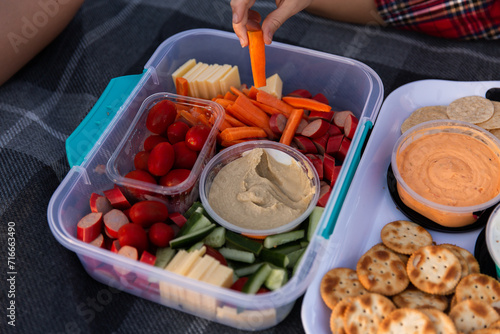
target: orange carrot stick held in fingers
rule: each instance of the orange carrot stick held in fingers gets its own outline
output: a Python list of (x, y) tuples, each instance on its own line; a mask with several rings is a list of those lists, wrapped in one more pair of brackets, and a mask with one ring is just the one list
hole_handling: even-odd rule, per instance
[(265, 45), (263, 37), (263, 32), (260, 28), (259, 30), (250, 30), (247, 32), (249, 41), (249, 51), (251, 63), (251, 66), (254, 84), (255, 87), (258, 88), (266, 86), (266, 72)]

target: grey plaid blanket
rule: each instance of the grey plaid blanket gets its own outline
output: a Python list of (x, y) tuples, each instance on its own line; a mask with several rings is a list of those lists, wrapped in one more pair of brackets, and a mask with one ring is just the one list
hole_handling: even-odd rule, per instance
[[(107, 287), (88, 276), (74, 253), (61, 246), (53, 236), (47, 223), (47, 207), (51, 196), (70, 169), (66, 156), (65, 141), (85, 117), (112, 78), (130, 74), (139, 74), (159, 44), (172, 35), (189, 29), (206, 28), (232, 31), (229, 0), (87, 0), (74, 19), (61, 35), (0, 89), (0, 316), (0, 333), (236, 333), (240, 331), (152, 303), (123, 292), (107, 294)], [(499, 80), (500, 70), (500, 42), (468, 42), (445, 40), (387, 28), (363, 26), (334, 22), (301, 12), (284, 24), (274, 37), (277, 41), (356, 59), (368, 65), (378, 73), (384, 85), (385, 96), (401, 85), (417, 80), (432, 78), (465, 81)], [(300, 315), (301, 302), (299, 298), (287, 319), (264, 333), (303, 333)], [(7, 244), (9, 236), (15, 238), (15, 285), (10, 281)], [(15, 327), (7, 325), (9, 301), (7, 294), (13, 287), (15, 294)], [(254, 8), (264, 15), (275, 8), (274, 2), (258, 0)]]

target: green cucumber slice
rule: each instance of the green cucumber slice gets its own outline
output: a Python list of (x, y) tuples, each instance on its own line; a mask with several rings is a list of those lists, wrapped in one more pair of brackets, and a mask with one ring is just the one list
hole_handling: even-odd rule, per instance
[(222, 226), (218, 226), (204, 239), (204, 243), (214, 248), (219, 248), (223, 246), (224, 246), (226, 240), (225, 237), (226, 233), (226, 229)]
[(308, 221), (307, 240), (310, 242), (316, 230), (322, 215), (323, 215), (324, 211), (324, 207), (322, 207), (316, 206), (312, 211), (310, 215), (309, 216)]
[(177, 237), (181, 237), (202, 228), (209, 226), (213, 224), (207, 217), (202, 214), (198, 212), (193, 212), (187, 220), (186, 222), (180, 230), (177, 236)]
[(236, 261), (248, 263), (254, 263), (255, 261), (255, 254), (251, 252), (241, 250), (237, 249), (233, 249), (225, 247), (223, 247), (219, 249), (219, 251), (226, 259)]
[(243, 250), (251, 252), (258, 256), (263, 248), (262, 244), (256, 241), (241, 235), (228, 230), (226, 232), (226, 241), (236, 247)]
[(276, 247), (280, 245), (281, 245), (304, 238), (305, 234), (305, 230), (301, 229), (283, 233), (267, 236), (264, 240), (263, 246), (268, 249)]
[(174, 249), (184, 248), (186, 249), (190, 247), (196, 243), (204, 238), (214, 230), (216, 226), (215, 224), (209, 224), (211, 225), (196, 230), (188, 234), (183, 235), (174, 239), (170, 241), (170, 247)]
[(154, 266), (158, 267), (162, 269), (166, 269), (165, 268), (174, 256), (176, 254), (176, 250), (175, 250), (170, 247), (166, 247), (162, 248), (158, 248), (156, 252), (156, 258)]
[(248, 280), (245, 284), (242, 289), (242, 292), (250, 294), (256, 294), (257, 292), (265, 282), (272, 270), (271, 266), (267, 263), (263, 263), (260, 267), (255, 273), (250, 276)]
[(278, 253), (265, 248), (263, 248), (260, 255), (260, 260), (268, 262), (274, 265), (282, 268), (286, 268), (289, 262), (289, 260), (286, 254)]
[(272, 268), (271, 272), (264, 283), (265, 286), (269, 289), (273, 291), (278, 289), (282, 287), (283, 285), (287, 283), (288, 279), (288, 271), (282, 268)]
[(257, 271), (260, 267), (263, 264), (261, 263), (255, 263), (253, 264), (238, 268), (239, 269), (234, 269), (234, 273), (239, 277), (242, 277), (251, 275)]

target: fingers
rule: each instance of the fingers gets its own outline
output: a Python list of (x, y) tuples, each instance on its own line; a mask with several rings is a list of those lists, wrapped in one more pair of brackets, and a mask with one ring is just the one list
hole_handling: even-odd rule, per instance
[(264, 20), (262, 27), (263, 32), (264, 36), (264, 42), (267, 44), (271, 44), (274, 34), (281, 25), (287, 20), (294, 15), (306, 8), (313, 0), (276, 0), (277, 5), (277, 9), (271, 12)]
[(255, 2), (255, 0), (231, 0), (230, 5), (232, 9), (232, 21), (233, 29), (236, 34), (240, 40), (241, 47), (244, 47), (248, 45), (247, 28), (247, 24), (250, 16), (255, 14), (249, 14), (249, 11)]

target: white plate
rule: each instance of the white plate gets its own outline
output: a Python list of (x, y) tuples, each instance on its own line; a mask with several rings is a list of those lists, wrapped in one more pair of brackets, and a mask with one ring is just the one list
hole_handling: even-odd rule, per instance
[[(400, 134), (400, 126), (410, 113), (419, 107), (435, 105), (446, 105), (458, 98), (473, 95), (485, 96), (489, 88), (500, 87), (500, 81), (474, 82), (462, 82), (438, 80), (423, 80), (404, 85), (391, 93), (383, 104), (376, 122), (338, 218), (334, 231), (330, 238), (319, 269), (316, 276), (307, 290), (303, 301), (301, 315), (305, 332), (312, 334), (331, 333), (329, 322), (331, 312), (321, 299), (319, 288), (321, 279), (328, 270), (335, 267), (346, 267), (354, 269), (360, 256), (375, 244), (381, 242), (380, 230), (388, 222), (399, 219), (407, 219), (396, 207), (388, 191), (386, 177), (393, 147)], [(465, 248), (473, 253), (476, 240), (481, 229), (462, 233), (443, 233), (429, 230), (437, 243), (453, 243)]]

